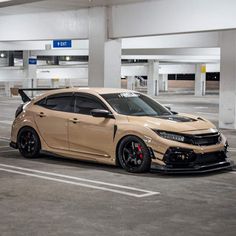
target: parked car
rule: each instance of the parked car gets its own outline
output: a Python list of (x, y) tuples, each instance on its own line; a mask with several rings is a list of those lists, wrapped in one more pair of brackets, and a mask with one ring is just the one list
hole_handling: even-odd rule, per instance
[(133, 91), (121, 89), (99, 88), (67, 88), (48, 91), (41, 95), (31, 99), (25, 94), (24, 90), (19, 90), (24, 102), (17, 110), (15, 119), (12, 126), (11, 141), (11, 147), (18, 148), (23, 157), (34, 158), (39, 156), (41, 151), (45, 151), (65, 157), (114, 165), (119, 165), (129, 172), (144, 172), (149, 171), (151, 167), (160, 171), (171, 172), (203, 172), (231, 168), (232, 162), (226, 157), (228, 144), (224, 135), (220, 133), (212, 123), (202, 117), (186, 114), (177, 114), (146, 95)]

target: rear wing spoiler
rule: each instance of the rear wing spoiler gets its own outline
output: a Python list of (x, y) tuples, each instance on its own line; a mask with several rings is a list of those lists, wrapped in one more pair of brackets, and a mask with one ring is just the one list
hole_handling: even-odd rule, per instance
[(61, 89), (59, 88), (18, 88), (18, 93), (21, 97), (22, 101), (25, 103), (31, 101), (31, 98), (24, 92), (27, 91), (47, 91)]

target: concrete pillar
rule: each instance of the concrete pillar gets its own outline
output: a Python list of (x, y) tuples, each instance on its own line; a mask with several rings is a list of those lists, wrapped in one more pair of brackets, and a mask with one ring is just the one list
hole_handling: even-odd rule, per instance
[(8, 65), (8, 60), (7, 53), (5, 52), (0, 52), (1, 56), (0, 54), (0, 66), (7, 67)]
[(52, 80), (51, 78), (51, 87), (54, 88), (59, 88), (59, 84), (60, 80), (57, 78), (53, 78)]
[(197, 64), (195, 67), (195, 96), (204, 96), (206, 91), (206, 65), (204, 64)]
[(159, 90), (164, 92), (168, 91), (168, 74), (163, 74), (159, 75)]
[(8, 60), (9, 66), (14, 66), (14, 51), (9, 51), (8, 56)]
[[(37, 62), (37, 57), (35, 56), (31, 56), (31, 55), (30, 51), (24, 51), (23, 54), (23, 58), (24, 76), (23, 87), (26, 88), (36, 88), (37, 86), (37, 64), (32, 64), (30, 63), (30, 59), (36, 59)], [(34, 93), (31, 93), (32, 97)]]
[(91, 87), (108, 87), (121, 88), (121, 39), (111, 40), (108, 39), (108, 24), (107, 7), (94, 7), (89, 9), (89, 62), (88, 75), (89, 73), (88, 85)]
[(148, 71), (147, 88), (147, 94), (150, 96), (158, 96), (159, 94), (159, 62), (154, 60), (149, 60), (148, 65)]
[(10, 88), (14, 87), (14, 82), (12, 81), (8, 81), (10, 82), (6, 82), (4, 83), (5, 91), (5, 95), (8, 97), (12, 96), (11, 95)]
[(127, 89), (131, 90), (135, 90), (135, 77), (133, 76), (127, 76)]
[(72, 87), (71, 80), (69, 79), (65, 79), (65, 87)]
[(59, 65), (59, 56), (53, 56), (53, 65)]
[(220, 39), (221, 54), (220, 77), (220, 91), (219, 112), (219, 127), (221, 128), (236, 129), (236, 68), (236, 30), (226, 31), (221, 32)]

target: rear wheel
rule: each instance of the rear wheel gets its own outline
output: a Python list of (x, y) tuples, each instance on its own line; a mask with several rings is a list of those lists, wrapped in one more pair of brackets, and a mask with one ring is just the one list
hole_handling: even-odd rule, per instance
[(18, 135), (18, 139), (17, 142), (19, 150), (22, 156), (23, 156), (26, 158), (34, 158), (38, 157), (41, 147), (40, 140), (38, 136), (38, 135), (34, 129), (29, 127), (26, 127), (21, 129)]
[(148, 149), (144, 142), (139, 138), (135, 136), (127, 136), (121, 141), (119, 146), (118, 149), (118, 158), (120, 163), (123, 168), (129, 172), (138, 173), (150, 171), (151, 159)]

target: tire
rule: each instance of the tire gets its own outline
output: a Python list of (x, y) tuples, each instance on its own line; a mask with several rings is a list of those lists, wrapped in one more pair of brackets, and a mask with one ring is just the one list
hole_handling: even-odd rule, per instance
[(146, 145), (143, 140), (135, 136), (128, 136), (124, 138), (123, 138), (120, 143), (118, 147), (118, 159), (120, 164), (125, 170), (129, 172), (136, 173), (148, 172), (150, 169), (151, 163), (151, 159), (149, 151)]
[(17, 140), (17, 144), (19, 149), (19, 151), (23, 157), (28, 158), (34, 158), (38, 157), (40, 153), (41, 145), (39, 137), (37, 133), (33, 128), (29, 127), (23, 127), (19, 132)]

